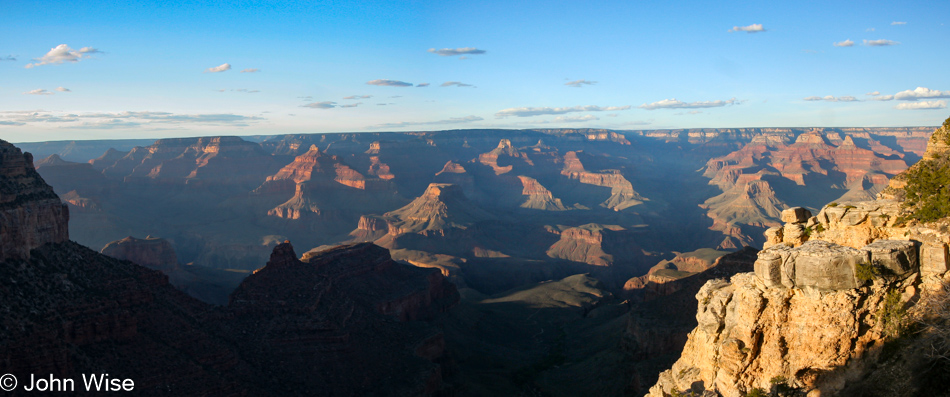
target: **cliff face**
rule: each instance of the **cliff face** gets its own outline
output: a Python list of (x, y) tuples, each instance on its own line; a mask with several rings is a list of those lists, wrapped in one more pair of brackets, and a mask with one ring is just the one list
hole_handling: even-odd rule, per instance
[(68, 210), (53, 190), (34, 169), (32, 156), (28, 153), (23, 153), (16, 147), (0, 139), (0, 261), (8, 259), (27, 259), (30, 255), (30, 250), (48, 243), (64, 242), (68, 240)]
[[(794, 137), (788, 134), (767, 134), (755, 136), (742, 148), (725, 156), (714, 158), (708, 161), (704, 173), (723, 193), (706, 201), (703, 207), (708, 209), (708, 216), (714, 220), (713, 228), (746, 244), (761, 243), (760, 235), (764, 228), (777, 226), (779, 213), (790, 206), (785, 202), (794, 198), (800, 204), (814, 208), (833, 200), (869, 200), (886, 186), (888, 178), (906, 169), (905, 154), (882, 144), (865, 133), (845, 134), (815, 130)], [(908, 148), (908, 154), (918, 155)]]
[(680, 357), (650, 390), (650, 396), (664, 396), (689, 390), (727, 396), (742, 396), (757, 388), (765, 390), (794, 389), (811, 396), (826, 395), (869, 395), (906, 396), (929, 393), (929, 379), (945, 377), (946, 366), (926, 354), (931, 345), (925, 333), (908, 334), (906, 328), (911, 320), (927, 316), (929, 298), (938, 294), (950, 280), (950, 261), (947, 254), (950, 237), (944, 221), (928, 224), (898, 222), (902, 210), (898, 201), (883, 200), (830, 203), (815, 216), (802, 207), (782, 211), (781, 218), (787, 224), (767, 230), (767, 249), (759, 252), (753, 272), (707, 282), (695, 296), (699, 303), (696, 318), (699, 326), (692, 330)]
[[(368, 243), (340, 248), (297, 259), (289, 243), (277, 245), (267, 266), (247, 278), (233, 294), (229, 307), (213, 308), (171, 287), (168, 276), (125, 260), (113, 259), (66, 240), (66, 209), (32, 168), (32, 159), (4, 141), (0, 143), (0, 189), (3, 240), (0, 273), (0, 291), (4, 291), (4, 304), (0, 306), (0, 357), (5, 371), (25, 380), (33, 374), (79, 379), (81, 374), (108, 373), (114, 378), (133, 378), (136, 394), (231, 396), (254, 395), (432, 395), (441, 388), (444, 340), (440, 329), (431, 322), (459, 301), (458, 291), (436, 270), (395, 264), (386, 250)], [(168, 267), (178, 261), (165, 240), (127, 238), (103, 250), (156, 267)]]
[(178, 267), (178, 260), (174, 250), (171, 245), (167, 240), (159, 238), (148, 237), (144, 239), (140, 239), (129, 236), (123, 239), (112, 242), (106, 245), (100, 252), (105, 255), (118, 259), (130, 261), (149, 268), (161, 271), (166, 274), (172, 271)]
[(438, 270), (417, 268), (394, 263), (386, 250), (368, 243), (340, 247), (298, 259), (289, 242), (276, 246), (267, 265), (248, 277), (232, 295), (229, 307), (234, 316), (228, 327), (241, 349), (254, 361), (260, 363), (262, 374), (283, 380), (274, 389), (328, 395), (350, 395), (373, 394), (382, 391), (390, 395), (431, 395), (441, 386), (442, 368), (437, 362), (443, 357), (444, 339), (440, 329), (418, 320), (431, 320), (459, 301), (459, 295), (454, 286), (446, 281)]

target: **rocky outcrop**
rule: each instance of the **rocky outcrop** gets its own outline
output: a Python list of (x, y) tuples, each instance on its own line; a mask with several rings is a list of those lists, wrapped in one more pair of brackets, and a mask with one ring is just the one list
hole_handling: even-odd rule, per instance
[(268, 264), (247, 278), (232, 295), (229, 308), (234, 314), (230, 331), (241, 336), (236, 342), (247, 355), (260, 364), (264, 376), (273, 376), (286, 382), (274, 388), (299, 394), (316, 392), (327, 395), (354, 395), (383, 390), (392, 395), (431, 395), (441, 387), (442, 369), (438, 363), (443, 355), (444, 342), (440, 329), (419, 321), (435, 318), (458, 301), (458, 293), (437, 269), (423, 269), (394, 263), (386, 250), (368, 243), (336, 248), (296, 259), (292, 245), (287, 242), (277, 245)]
[(394, 235), (452, 228), (465, 229), (480, 221), (495, 219), (495, 216), (481, 208), (467, 198), (460, 187), (452, 184), (440, 184), (434, 183), (429, 185), (424, 193), (409, 204), (399, 209), (386, 213), (385, 217), (394, 219), (390, 222), (390, 234)]
[(0, 261), (8, 259), (29, 259), (31, 250), (47, 243), (59, 243), (69, 240), (68, 227), (69, 212), (67, 208), (34, 168), (32, 155), (22, 152), (14, 146), (0, 139)]
[(534, 209), (548, 211), (563, 211), (568, 209), (563, 204), (560, 199), (554, 197), (550, 191), (533, 178), (525, 176), (518, 176), (523, 186), (522, 195), (525, 196), (525, 201), (519, 206), (522, 208)]
[[(906, 169), (905, 155), (869, 137), (856, 140), (850, 135), (814, 130), (794, 137), (786, 134), (769, 134), (756, 136), (740, 150), (708, 161), (704, 175), (724, 192), (706, 201), (704, 206), (717, 224), (726, 225), (731, 224), (748, 225), (761, 228), (778, 226), (779, 211), (789, 206), (784, 202), (792, 197), (808, 197), (803, 204), (816, 208), (831, 200), (857, 200), (871, 198), (886, 186), (888, 178)], [(754, 235), (732, 237), (759, 242), (758, 229)], [(817, 191), (821, 194), (800, 194), (806, 188), (810, 191)]]
[(571, 151), (565, 154), (563, 158), (563, 168), (560, 174), (571, 180), (575, 180), (581, 184), (610, 188), (610, 196), (599, 205), (618, 212), (640, 204), (645, 200), (639, 193), (635, 191), (631, 182), (625, 178), (619, 170), (606, 169), (595, 172), (587, 171), (579, 158), (577, 152)]
[(100, 253), (118, 259), (127, 260), (152, 269), (161, 271), (167, 274), (178, 268), (178, 259), (172, 246), (167, 240), (160, 238), (148, 236), (144, 239), (140, 239), (131, 236), (115, 241), (108, 244), (100, 250)]

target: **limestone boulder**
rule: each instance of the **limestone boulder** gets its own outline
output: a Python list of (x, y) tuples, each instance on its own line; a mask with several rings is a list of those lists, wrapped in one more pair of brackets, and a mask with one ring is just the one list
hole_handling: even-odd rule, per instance
[(861, 250), (869, 251), (871, 263), (877, 266), (883, 266), (890, 270), (895, 274), (901, 276), (906, 275), (917, 270), (918, 266), (918, 260), (917, 247), (914, 242), (903, 240), (878, 240), (873, 243), (866, 246)]
[(772, 227), (766, 230), (764, 233), (766, 240), (763, 244), (763, 248), (766, 249), (774, 245), (781, 244), (783, 241), (783, 227)]
[(781, 221), (788, 223), (803, 223), (807, 221), (812, 216), (811, 212), (807, 209), (803, 207), (794, 207), (781, 211)]
[(783, 242), (789, 245), (797, 246), (802, 244), (809, 239), (804, 225), (799, 223), (786, 223), (783, 229)]
[(856, 265), (869, 262), (869, 252), (822, 241), (817, 240), (807, 242), (797, 249), (795, 253), (794, 283), (797, 288), (810, 287), (825, 291), (831, 291), (851, 289), (861, 287), (864, 283), (856, 278)]

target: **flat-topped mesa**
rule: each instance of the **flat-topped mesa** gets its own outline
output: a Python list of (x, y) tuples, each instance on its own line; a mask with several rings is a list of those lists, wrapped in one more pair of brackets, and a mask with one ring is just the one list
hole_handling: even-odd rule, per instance
[(8, 259), (26, 259), (30, 257), (30, 250), (48, 243), (64, 242), (69, 240), (68, 229), (68, 210), (50, 186), (46, 184), (34, 168), (32, 154), (22, 153), (18, 147), (0, 139), (0, 261)]
[(177, 256), (170, 242), (164, 239), (149, 236), (144, 239), (140, 239), (131, 236), (109, 243), (100, 250), (100, 253), (118, 259), (127, 260), (146, 267), (167, 273), (172, 271), (178, 267), (178, 261)]

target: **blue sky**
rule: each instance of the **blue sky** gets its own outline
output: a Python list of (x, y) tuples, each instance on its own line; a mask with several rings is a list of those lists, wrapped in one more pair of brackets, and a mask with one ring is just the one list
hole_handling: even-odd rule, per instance
[(474, 128), (602, 128), (627, 129), (798, 126), (901, 126), (938, 125), (947, 117), (950, 98), (950, 28), (943, 22), (950, 13), (950, 2), (679, 2), (616, 1), (334, 2), (195, 1), (181, 2), (44, 2), (4, 0), (0, 21), (0, 138), (16, 142), (67, 139), (86, 139)]

